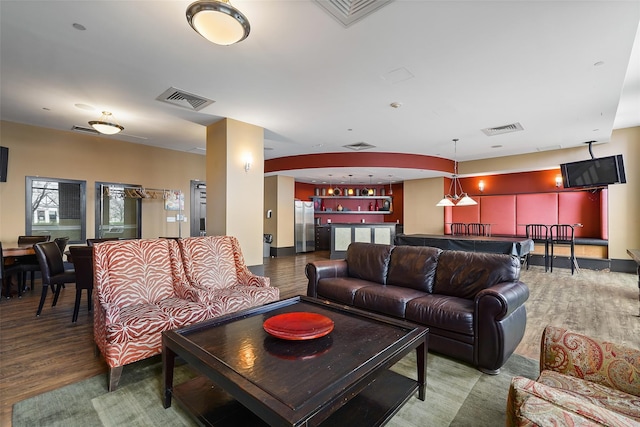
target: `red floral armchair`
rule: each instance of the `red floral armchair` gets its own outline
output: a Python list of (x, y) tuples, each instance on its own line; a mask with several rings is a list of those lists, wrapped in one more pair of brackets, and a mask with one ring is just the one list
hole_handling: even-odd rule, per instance
[(536, 381), (521, 377), (512, 378), (507, 405), (507, 426), (595, 426), (599, 425), (614, 426), (640, 426), (640, 350), (601, 341), (557, 327), (547, 326), (543, 333), (541, 345), (540, 368), (540, 375)]

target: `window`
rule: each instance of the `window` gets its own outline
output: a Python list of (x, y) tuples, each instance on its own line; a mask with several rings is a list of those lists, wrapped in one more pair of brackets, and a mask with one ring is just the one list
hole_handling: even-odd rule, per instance
[(141, 237), (141, 198), (132, 197), (137, 186), (131, 186), (112, 183), (96, 182), (96, 225), (95, 236), (98, 238), (111, 238), (115, 237), (124, 239)]
[(58, 237), (69, 237), (69, 242), (74, 243), (84, 242), (86, 238), (86, 181), (69, 180), (28, 176), (26, 180), (26, 222), (25, 229), (26, 235), (50, 235), (52, 240)]

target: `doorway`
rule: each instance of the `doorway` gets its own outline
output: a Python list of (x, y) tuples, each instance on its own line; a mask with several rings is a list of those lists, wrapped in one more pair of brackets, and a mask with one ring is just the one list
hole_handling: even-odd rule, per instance
[(191, 217), (190, 226), (190, 237), (202, 236), (206, 236), (206, 182), (195, 180), (191, 180), (190, 185), (191, 194), (190, 219)]

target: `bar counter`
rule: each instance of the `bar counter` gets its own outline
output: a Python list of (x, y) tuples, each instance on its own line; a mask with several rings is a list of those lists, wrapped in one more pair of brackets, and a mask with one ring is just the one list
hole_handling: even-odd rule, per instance
[(326, 224), (331, 226), (331, 234), (330, 259), (342, 259), (346, 256), (346, 251), (350, 243), (355, 242), (359, 242), (385, 244), (390, 245), (394, 243), (397, 223), (384, 222), (382, 223), (336, 223)]

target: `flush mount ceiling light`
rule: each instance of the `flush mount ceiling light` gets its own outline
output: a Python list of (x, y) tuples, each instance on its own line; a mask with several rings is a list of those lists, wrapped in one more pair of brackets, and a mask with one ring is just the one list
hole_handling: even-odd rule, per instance
[(228, 0), (221, 0), (207, 1), (201, 0), (193, 3), (187, 8), (186, 15), (187, 20), (193, 29), (206, 39), (216, 44), (223, 45), (230, 45), (242, 41), (249, 35), (250, 29), (250, 25), (246, 17), (238, 10), (230, 4)]
[(97, 131), (102, 134), (111, 135), (116, 134), (120, 132), (124, 129), (113, 117), (112, 112), (103, 111), (101, 116), (99, 120), (95, 121), (89, 121), (88, 123)]
[[(448, 193), (435, 206), (466, 206), (475, 205), (478, 203), (471, 198), (463, 191), (461, 183), (458, 178), (457, 148), (457, 143), (458, 139), (453, 139), (454, 143), (454, 172)], [(458, 189), (460, 190), (460, 194), (458, 194)], [(453, 196), (452, 193), (452, 188), (453, 190)]]

